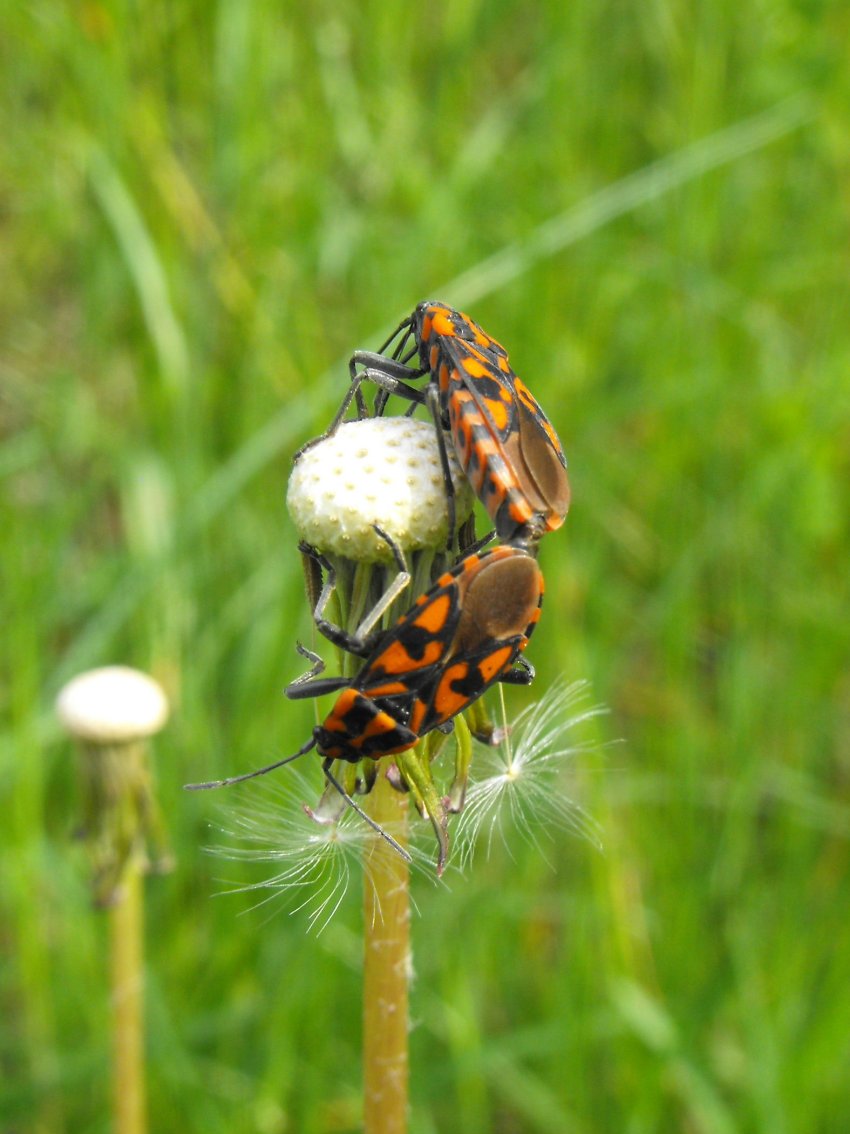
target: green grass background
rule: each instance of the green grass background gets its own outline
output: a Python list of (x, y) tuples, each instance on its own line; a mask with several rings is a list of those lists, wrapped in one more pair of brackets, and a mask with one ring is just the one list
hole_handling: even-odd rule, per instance
[(569, 455), (575, 505), (564, 529), (543, 543), (548, 605), (532, 650), (540, 694), (559, 674), (586, 679), (611, 710), (597, 738), (625, 742), (582, 759), (581, 799), (603, 827), (603, 853), (565, 833), (548, 845), (549, 866), (520, 842), (439, 888), (416, 882), (412, 1133), (843, 1132), (850, 1128), (850, 634), (848, 221), (850, 173), (846, 4), (803, 0), (397, 4), (37, 1), (0, 14), (0, 160), (2, 580), (0, 1131), (107, 1131), (108, 1055), (104, 922), (88, 908), (85, 864), (70, 840), (76, 810), (72, 754), (51, 716), (60, 683), (84, 667), (122, 660), (154, 671), (175, 701), (174, 721), (155, 746), (161, 796), (179, 860), (177, 873), (148, 884), (148, 1035), (152, 1130), (214, 1133), (354, 1132), (359, 1114), (359, 905), (354, 891), (318, 938), (299, 917), (247, 912), (249, 896), (216, 897), (222, 877), (256, 881), (268, 868), (223, 863), (205, 854), (217, 801), (180, 792), (183, 781), (245, 769), (301, 744), (311, 724), (310, 705), (285, 703), (280, 690), (300, 669), (292, 641), (310, 631), (284, 492), (292, 451), (326, 423), (346, 381), (345, 361), (428, 296), (463, 306), (500, 340), (557, 425)]

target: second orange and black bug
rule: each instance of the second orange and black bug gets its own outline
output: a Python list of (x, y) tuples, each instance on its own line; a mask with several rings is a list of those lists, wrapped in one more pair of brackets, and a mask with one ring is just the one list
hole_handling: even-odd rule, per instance
[[(225, 786), (267, 773), (314, 749), (323, 757), (323, 773), (351, 807), (371, 822), (335, 777), (331, 768), (335, 761), (354, 763), (405, 753), (432, 730), (450, 728), (453, 719), (481, 697), (494, 683), (529, 684), (535, 671), (521, 656), (539, 619), (544, 590), (543, 577), (536, 560), (523, 549), (503, 546), (469, 555), (435, 582), (395, 624), (369, 641), (368, 647), (357, 641), (345, 642), (344, 632), (334, 629), (332, 639), (356, 653), (369, 652), (360, 670), (353, 678), (320, 676), (324, 666), (319, 658), (302, 649), (315, 663), (311, 671), (288, 687), (287, 696), (295, 699), (338, 693), (333, 707), (306, 744), (293, 755), (255, 771), (221, 780), (187, 786), (194, 789)], [(413, 785), (426, 805), (440, 844), (438, 871), (443, 869), (447, 848), (444, 805), (436, 798), (426, 765), (420, 771), (424, 779)], [(380, 831), (401, 853), (405, 853), (384, 831)]]

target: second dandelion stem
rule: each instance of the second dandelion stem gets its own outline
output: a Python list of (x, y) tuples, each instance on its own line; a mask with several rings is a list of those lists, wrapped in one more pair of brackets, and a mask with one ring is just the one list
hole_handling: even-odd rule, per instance
[[(408, 1127), (408, 994), (410, 968), (409, 864), (384, 840), (373, 834), (364, 853), (364, 1072), (364, 1134), (406, 1134)], [(368, 798), (370, 815), (382, 826), (388, 827), (404, 846), (407, 840), (408, 797), (394, 790), (382, 773)]]
[(142, 873), (135, 856), (125, 869), (122, 887), (115, 904), (110, 910), (111, 946), (112, 1006), (114, 1034), (113, 1105), (115, 1134), (144, 1134), (146, 1128), (146, 1108), (144, 1074), (143, 981), (142, 939), (143, 929)]

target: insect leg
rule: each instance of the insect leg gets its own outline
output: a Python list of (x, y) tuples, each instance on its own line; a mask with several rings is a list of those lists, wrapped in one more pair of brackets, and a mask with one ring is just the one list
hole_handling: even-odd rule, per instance
[(332, 758), (326, 758), (322, 766), (325, 777), (338, 792), (350, 807), (379, 835), (398, 853), (408, 862), (412, 862), (412, 858), (408, 851), (361, 808), (356, 802), (344, 789), (342, 785), (332, 773), (331, 768), (333, 762)]
[(477, 554), (493, 541), (497, 533), (494, 528), (479, 538), (474, 540), (474, 522), (471, 531), (472, 542), (461, 542), (461, 536), (465, 536), (468, 521), (461, 526), (459, 534), (460, 553), (459, 559), (470, 555)]
[(373, 650), (381, 631), (372, 631), (375, 625), (398, 596), (409, 585), (411, 577), (402, 550), (389, 534), (376, 524), (372, 524), (374, 531), (388, 546), (393, 556), (397, 570), (396, 576), (361, 622), (353, 634), (325, 618), (324, 613), (336, 585), (336, 573), (330, 561), (315, 548), (303, 541), (298, 546), (309, 567), (304, 567), (308, 578), (308, 593), (312, 601), (321, 583), (322, 570), (326, 577), (314, 606), (313, 617), (318, 630), (335, 645), (357, 656), (367, 657)]
[(296, 700), (316, 697), (331, 693), (336, 693), (348, 687), (351, 683), (351, 677), (314, 677), (312, 670), (293, 681), (284, 691), (287, 698)]
[[(370, 623), (366, 620), (353, 635), (323, 616), (336, 586), (336, 572), (329, 560), (313, 546), (302, 540), (298, 545), (304, 561), (309, 599), (314, 602), (313, 617), (316, 626), (320, 633), (335, 645), (357, 656), (367, 657), (374, 645), (378, 635), (367, 636), (368, 631), (377, 619)], [(399, 592), (409, 581), (409, 574), (398, 587)], [(322, 571), (326, 577), (322, 585)]]
[(456, 520), (455, 491), (451, 471), (442, 420), (439, 389), (434, 383), (430, 383), (425, 392), (426, 403), (434, 421), (438, 449), (444, 480), (448, 521), (447, 549), (451, 551), (453, 545)]
[[(371, 630), (402, 591), (409, 585), (411, 577), (402, 550), (392, 537), (377, 524), (372, 524), (373, 529), (387, 544), (394, 558), (397, 570), (397, 574), (380, 598), (355, 631), (355, 638), (360, 641), (367, 642), (373, 647), (379, 632), (370, 635)], [(365, 650), (363, 656), (367, 656), (369, 650)]]
[(345, 416), (353, 400), (356, 400), (358, 415), (359, 420), (367, 416), (366, 409), (360, 388), (366, 373), (356, 374), (352, 359), (349, 365), (350, 377), (350, 385), (344, 397), (329, 426), (323, 433), (307, 442), (296, 451), (293, 458), (294, 463), (305, 453), (321, 442), (334, 435)]
[[(408, 384), (412, 381), (422, 377), (423, 371), (381, 356), (365, 352), (357, 352), (352, 358), (350, 364), (352, 380), (361, 383), (366, 379), (380, 388), (375, 401), (374, 416), (381, 416), (387, 401), (391, 395), (397, 395), (417, 405), (424, 403), (424, 392)], [(366, 367), (355, 374), (356, 365)]]
[(410, 315), (402, 321), (389, 337), (378, 349), (378, 354), (384, 355), (395, 339), (400, 336), (399, 342), (391, 356), (396, 359), (401, 355), (409, 339), (413, 329), (413, 320)]
[(524, 686), (530, 685), (534, 679), (535, 675), (535, 670), (532, 664), (521, 655), (516, 658), (515, 667), (508, 670), (499, 676), (497, 680), (502, 683), (506, 684)]
[(301, 642), (296, 641), (296, 650), (300, 655), (308, 660), (312, 663), (310, 670), (295, 681), (293, 684), (300, 684), (319, 676), (325, 670), (325, 663), (320, 656), (307, 648), (303, 646)]
[(293, 761), (311, 750), (317, 743), (313, 736), (306, 744), (294, 754), (251, 772), (220, 780), (183, 785), (185, 790), (203, 790), (224, 787), (266, 774)]

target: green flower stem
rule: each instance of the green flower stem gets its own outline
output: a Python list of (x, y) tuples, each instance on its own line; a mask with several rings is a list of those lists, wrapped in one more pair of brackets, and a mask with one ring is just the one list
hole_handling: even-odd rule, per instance
[[(364, 853), (364, 1013), (363, 1017), (364, 1101), (364, 1134), (406, 1134), (408, 1127), (408, 1036), (409, 1030), (408, 997), (410, 973), (410, 912), (408, 863), (378, 835), (371, 835)], [(382, 770), (366, 802), (370, 816), (382, 826), (389, 829), (403, 846), (407, 846), (408, 796), (393, 789)]]
[(447, 814), (442, 800), (431, 777), (430, 762), (425, 755), (425, 745), (419, 744), (414, 748), (399, 754), (395, 757), (398, 768), (413, 794), (419, 808), (431, 821), (438, 845), (437, 874), (442, 874), (448, 854)]
[(146, 1134), (146, 1108), (144, 1064), (143, 987), (143, 917), (142, 865), (137, 856), (133, 856), (124, 870), (120, 895), (109, 911), (111, 952), (111, 1000), (113, 1027), (113, 1129), (116, 1134)]

